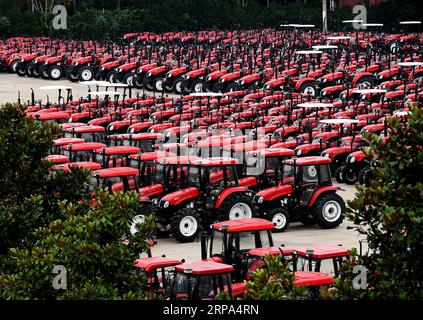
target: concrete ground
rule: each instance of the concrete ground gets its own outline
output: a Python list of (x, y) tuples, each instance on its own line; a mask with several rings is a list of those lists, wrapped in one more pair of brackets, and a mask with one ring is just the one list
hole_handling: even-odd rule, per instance
[[(352, 229), (346, 229), (354, 224), (345, 220), (342, 225), (334, 229), (322, 229), (317, 226), (305, 226), (300, 223), (293, 223), (285, 233), (274, 234), (274, 239), (275, 245), (285, 244), (285, 246), (296, 247), (306, 246), (314, 244), (340, 244), (350, 247), (359, 247), (359, 236), (357, 232)], [(20, 90), (22, 102), (29, 100), (31, 96), (30, 88), (34, 89), (36, 98), (45, 100), (48, 93), (51, 101), (57, 101), (57, 91), (43, 91), (39, 89), (41, 86), (54, 85), (63, 85), (72, 86), (74, 99), (86, 96), (88, 89), (86, 85), (82, 85), (78, 83), (72, 83), (67, 80), (51, 81), (25, 77), (19, 77), (14, 74), (0, 74), (0, 103), (11, 102), (16, 102)], [(159, 256), (164, 254), (169, 257), (183, 259), (190, 261), (200, 259), (200, 242), (182, 244), (177, 242), (172, 238), (168, 239), (159, 239), (157, 244), (153, 249), (153, 255)], [(339, 186), (346, 191), (340, 191), (341, 196), (347, 201), (353, 199), (356, 191), (355, 186), (351, 186), (343, 184)], [(136, 91), (132, 94), (136, 97)]]

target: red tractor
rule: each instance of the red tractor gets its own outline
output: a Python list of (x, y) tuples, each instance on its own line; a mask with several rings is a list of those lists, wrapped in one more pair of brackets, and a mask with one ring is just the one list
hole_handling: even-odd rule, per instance
[(333, 228), (341, 224), (344, 218), (345, 206), (344, 200), (336, 193), (337, 187), (333, 186), (330, 173), (330, 167), (331, 159), (324, 157), (319, 157), (318, 156), (286, 160), (284, 164), (282, 182), (278, 186), (272, 187), (262, 190), (255, 195), (254, 200), (258, 207), (261, 214), (274, 223), (277, 231), (282, 231), (286, 230), (290, 222), (299, 221), (305, 224), (312, 224), (316, 223), (323, 228)]
[(222, 220), (230, 220), (244, 218), (250, 218), (255, 216), (255, 207), (252, 202), (252, 191), (243, 185), (238, 178), (237, 170), (238, 162), (236, 159), (228, 158), (209, 158), (191, 162), (188, 174), (188, 187), (168, 194), (161, 199), (156, 210), (156, 219), (160, 220), (162, 224), (166, 224), (170, 225), (170, 231), (177, 241), (182, 242), (189, 242), (194, 240), (198, 235), (201, 229), (206, 229), (212, 222)]

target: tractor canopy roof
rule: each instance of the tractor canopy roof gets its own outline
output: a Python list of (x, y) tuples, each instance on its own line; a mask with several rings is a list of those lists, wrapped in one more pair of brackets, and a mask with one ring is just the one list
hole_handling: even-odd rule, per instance
[(68, 132), (83, 133), (101, 132), (105, 132), (105, 128), (101, 126), (97, 126), (93, 125), (92, 126), (88, 125), (84, 126), (69, 127), (64, 130)]
[(141, 150), (140, 148), (132, 146), (113, 146), (104, 149), (104, 153), (107, 155), (129, 154), (136, 154), (140, 152)]
[(68, 144), (65, 146), (63, 147), (67, 150), (72, 149), (72, 151), (81, 151), (100, 150), (106, 147), (105, 146), (105, 145), (101, 143), (97, 142), (85, 142), (81, 143), (74, 144)]
[(96, 162), (86, 161), (83, 161), (79, 162), (73, 162), (62, 164), (57, 165), (53, 167), (54, 170), (58, 170), (69, 171), (71, 167), (75, 166), (80, 167), (87, 169), (97, 170), (101, 168), (101, 166), (100, 164)]
[(308, 271), (296, 271), (295, 274), (294, 286), (313, 286), (328, 285), (332, 284), (334, 280), (333, 276), (324, 273)]
[(64, 146), (69, 144), (73, 144), (84, 143), (85, 141), (84, 139), (78, 138), (59, 138), (54, 140), (54, 145), (57, 146)]
[(158, 159), (158, 163), (162, 164), (173, 165), (179, 164), (186, 165), (190, 164), (195, 161), (201, 160), (201, 158), (200, 157), (192, 156), (184, 155), (186, 156), (173, 156), (165, 157)]
[(129, 134), (125, 134), (119, 135), (120, 138), (126, 140), (130, 139), (135, 140), (156, 140), (163, 139), (166, 137), (162, 134), (160, 133), (156, 133), (144, 132), (143, 133)]
[(274, 225), (271, 221), (259, 218), (247, 218), (245, 219), (239, 219), (219, 222), (212, 225), (212, 228), (215, 230), (221, 231), (225, 230), (226, 232), (233, 233), (253, 231), (266, 230), (270, 230), (274, 229)]
[(237, 159), (226, 157), (215, 157), (211, 158), (208, 158), (195, 161), (192, 162), (192, 165), (196, 166), (207, 167), (226, 166), (236, 165), (239, 163)]
[(150, 272), (154, 270), (159, 268), (170, 267), (182, 264), (182, 262), (178, 260), (173, 259), (164, 257), (151, 257), (147, 258), (140, 258), (134, 261), (134, 267), (140, 268), (146, 271), (146, 272)]
[(59, 111), (60, 112), (43, 112), (37, 113), (33, 116), (39, 120), (50, 120), (61, 119), (65, 119), (69, 118), (69, 114), (67, 112), (63, 112)]
[(294, 160), (297, 166), (319, 165), (324, 164), (329, 164), (331, 163), (331, 159), (329, 158), (317, 156), (311, 156), (309, 157), (298, 158), (296, 159), (291, 159), (285, 160), (285, 163), (290, 164), (294, 164)]
[(133, 159), (138, 159), (144, 161), (157, 161), (161, 159), (161, 158), (170, 157), (176, 157), (177, 155), (171, 152), (163, 151), (154, 151), (150, 152), (146, 152), (139, 154), (131, 155), (130, 158)]
[(229, 273), (234, 270), (233, 266), (221, 263), (214, 262), (209, 260), (202, 260), (191, 263), (176, 266), (176, 271), (186, 273), (190, 273), (194, 275), (205, 275), (218, 274)]
[(102, 178), (107, 178), (114, 177), (127, 176), (138, 175), (139, 171), (137, 169), (130, 167), (116, 167), (112, 168), (102, 169), (94, 171), (94, 175), (99, 177)]
[(291, 149), (283, 148), (274, 148), (272, 149), (266, 149), (258, 151), (249, 152), (249, 155), (256, 156), (260, 155), (264, 157), (282, 157), (295, 156), (295, 151)]

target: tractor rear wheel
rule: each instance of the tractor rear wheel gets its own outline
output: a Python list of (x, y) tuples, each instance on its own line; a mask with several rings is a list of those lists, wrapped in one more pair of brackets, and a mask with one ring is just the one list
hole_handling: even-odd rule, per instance
[(200, 231), (202, 224), (202, 220), (200, 214), (195, 209), (191, 208), (182, 208), (175, 212), (171, 220), (171, 227), (170, 231), (173, 236), (177, 241), (182, 243), (194, 241), (197, 237)]
[(299, 89), (299, 93), (304, 94), (308, 94), (312, 97), (317, 97), (319, 92), (318, 83), (315, 81), (309, 81), (311, 82), (307, 82), (301, 85)]
[(125, 74), (123, 78), (123, 83), (131, 87), (134, 86), (134, 74), (131, 72), (129, 72)]
[(205, 87), (206, 81), (202, 79), (194, 79), (191, 86), (191, 92), (196, 93), (206, 92), (205, 91)]
[(72, 82), (77, 82), (79, 77), (78, 78), (78, 73), (77, 73), (70, 71), (66, 74), (67, 79)]
[(375, 77), (371, 76), (364, 76), (359, 79), (358, 80), (356, 84), (361, 88), (365, 88), (365, 89), (374, 87), (376, 85), (376, 81)]
[(164, 91), (163, 85), (164, 83), (164, 78), (162, 77), (157, 77), (154, 81), (154, 87), (155, 91), (160, 92)]
[(368, 186), (370, 182), (369, 171), (369, 167), (365, 166), (367, 167), (362, 168), (359, 173), (358, 176), (358, 182), (363, 185)]
[(111, 82), (109, 83), (114, 83), (114, 77), (115, 73), (112, 69), (112, 71), (109, 71), (106, 76), (106, 81)]
[(153, 91), (154, 87), (154, 83), (155, 79), (152, 77), (145, 77), (143, 80), (143, 87), (147, 90)]
[(182, 83), (184, 79), (182, 77), (178, 77), (173, 81), (172, 88), (173, 92), (176, 94), (181, 94), (182, 92)]
[(274, 208), (269, 211), (266, 215), (267, 220), (271, 221), (275, 226), (275, 229), (273, 229), (273, 232), (281, 232), (285, 231), (288, 227), (290, 222), (290, 218), (289, 215), (285, 209), (280, 207), (278, 208)]
[(186, 79), (182, 81), (181, 85), (181, 89), (183, 94), (187, 94), (191, 93), (191, 89), (192, 81), (191, 79)]
[(342, 170), (342, 173), (343, 181), (350, 185), (355, 184), (357, 181), (358, 177), (357, 173), (353, 170), (349, 170), (345, 169), (348, 168), (344, 165), (345, 166), (341, 166)]
[(50, 79), (53, 80), (58, 80), (62, 77), (63, 73), (62, 68), (57, 65), (52, 65), (48, 70), (48, 74)]
[(92, 67), (88, 66), (84, 66), (80, 68), (78, 72), (78, 77), (80, 80), (81, 81), (91, 81), (94, 77), (94, 71)]
[(334, 174), (335, 178), (338, 183), (342, 183), (346, 182), (344, 180), (344, 166), (340, 166), (335, 169)]
[(325, 228), (334, 228), (341, 224), (344, 218), (345, 207), (345, 203), (343, 199), (338, 195), (334, 193), (326, 193), (319, 197), (314, 206), (313, 212), (315, 217), (317, 218), (317, 223), (320, 227)]
[(26, 75), (27, 63), (23, 62), (24, 63), (18, 63), (18, 65), (16, 67), (16, 74), (21, 77)]
[(256, 216), (256, 208), (252, 201), (250, 197), (245, 194), (241, 193), (235, 193), (230, 195), (225, 199), (221, 205), (218, 210), (218, 218), (222, 217), (226, 220), (233, 220), (238, 219), (251, 218)]

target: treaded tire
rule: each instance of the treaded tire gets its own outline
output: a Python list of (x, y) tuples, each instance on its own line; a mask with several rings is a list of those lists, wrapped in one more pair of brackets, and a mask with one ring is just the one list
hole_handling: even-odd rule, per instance
[[(90, 81), (94, 79), (95, 73), (93, 68), (89, 66), (82, 66), (78, 71), (78, 79), (81, 81)], [(86, 70), (91, 72), (91, 77), (87, 78), (88, 79), (83, 79), (83, 74)]]
[(337, 182), (340, 183), (344, 183), (344, 172), (345, 166), (338, 166), (334, 172), (334, 176)]
[(310, 93), (312, 97), (317, 97), (319, 94), (319, 90), (318, 83), (315, 81), (311, 81), (303, 84), (299, 87), (299, 93), (304, 94), (308, 94), (308, 90), (310, 90), (311, 93)]
[(130, 86), (134, 86), (135, 75), (131, 72), (127, 72), (123, 78), (122, 82), (127, 85)]
[(176, 94), (181, 94), (182, 92), (182, 83), (184, 79), (182, 77), (178, 77), (174, 79), (172, 86), (172, 91)]
[[(257, 210), (251, 198), (245, 194), (241, 193), (233, 193), (226, 198), (217, 210), (218, 214), (218, 219), (229, 220), (239, 219), (244, 218), (254, 218), (257, 214)], [(233, 213), (233, 217), (231, 219), (231, 210), (234, 210), (234, 206), (238, 204), (243, 204), (241, 207), (242, 213), (237, 214), (236, 212)], [(243, 210), (243, 206), (246, 210), (246, 206), (248, 206), (250, 212)], [(238, 216), (243, 214), (246, 216)]]
[[(346, 207), (343, 198), (338, 195), (334, 193), (326, 193), (321, 195), (314, 204), (313, 214), (316, 218), (316, 222), (320, 227), (325, 229), (334, 228), (341, 224), (344, 218), (345, 209)], [(329, 220), (328, 217), (333, 214), (335, 217)], [(341, 210), (339, 212), (333, 210)]]
[[(203, 92), (207, 91), (205, 89), (206, 85), (206, 81), (202, 79), (195, 79), (192, 81), (191, 88), (191, 92), (196, 93)], [(201, 85), (201, 89), (199, 92), (198, 89)]]
[[(275, 233), (281, 232), (285, 231), (288, 227), (290, 222), (290, 217), (286, 210), (284, 208), (278, 207), (279, 208), (274, 208), (269, 211), (266, 215), (266, 219), (273, 222), (276, 228), (272, 230)], [(284, 224), (281, 223), (284, 222)]]
[(183, 94), (187, 94), (191, 93), (192, 80), (190, 79), (186, 79), (182, 81), (181, 85), (181, 89)]
[[(171, 225), (170, 232), (177, 241), (181, 243), (185, 243), (194, 241), (198, 236), (199, 233), (202, 228), (202, 220), (201, 216), (195, 209), (191, 208), (184, 208), (177, 210), (171, 219)], [(189, 230), (189, 226), (185, 225), (194, 222), (192, 221), (196, 221), (197, 226), (196, 230), (193, 226), (193, 230)], [(180, 229), (182, 226), (186, 227), (185, 231)], [(186, 223), (184, 226), (183, 224), (184, 220)]]
[(147, 90), (152, 91), (154, 90), (154, 86), (155, 78), (153, 77), (145, 77), (143, 80), (143, 87)]
[[(61, 79), (63, 75), (63, 71), (60, 67), (56, 65), (51, 65), (53, 66), (50, 66), (47, 73), (49, 77), (49, 79), (54, 80), (59, 80)], [(55, 69), (59, 70), (59, 76), (54, 77), (53, 78), (52, 73)]]
[(352, 185), (356, 183), (358, 179), (358, 176), (356, 172), (346, 170), (347, 167), (344, 165), (345, 166), (341, 166), (342, 170), (342, 175), (343, 181), (349, 185)]
[(28, 65), (26, 62), (22, 63), (21, 62), (17, 64), (16, 69), (15, 71), (17, 75), (22, 77), (26, 75), (26, 72)]

